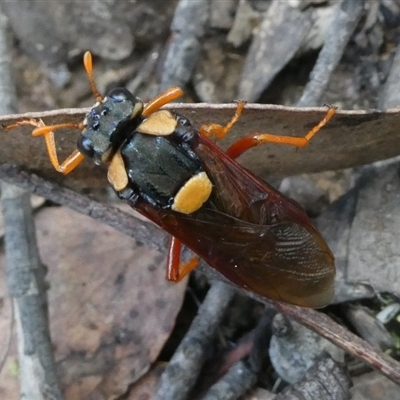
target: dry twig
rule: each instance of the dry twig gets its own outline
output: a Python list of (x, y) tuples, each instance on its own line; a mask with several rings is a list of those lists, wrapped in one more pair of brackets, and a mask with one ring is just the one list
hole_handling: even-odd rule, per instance
[[(158, 248), (165, 246), (165, 236), (158, 228), (154, 228), (154, 235), (147, 230), (147, 223), (128, 214), (121, 215), (121, 211), (112, 207), (103, 205), (106, 212), (91, 214), (91, 209), (96, 209), (99, 204), (84, 196), (68, 190), (31, 174), (21, 171), (17, 168), (4, 167), (0, 169), (0, 179), (9, 180), (37, 194), (45, 194), (52, 199), (58, 198), (71, 208), (97, 219), (101, 217), (102, 221), (124, 232), (129, 231), (130, 236), (136, 237), (137, 232), (146, 232), (147, 242)], [(274, 303), (277, 309), (320, 334), (354, 356), (359, 358), (379, 371), (393, 381), (400, 384), (400, 364), (389, 356), (372, 348), (369, 344), (340, 325), (327, 316), (317, 311), (280, 303)], [(207, 267), (204, 271), (206, 275), (215, 278), (215, 270)], [(253, 295), (259, 301), (271, 305), (270, 301)], [(63, 193), (69, 194), (66, 198)], [(85, 207), (80, 206), (85, 203)]]
[(316, 64), (310, 76), (311, 78), (305, 88), (302, 96), (297, 105), (300, 107), (310, 107), (318, 104), (329, 82), (329, 78), (341, 59), (344, 50), (351, 36), (355, 29), (364, 9), (364, 0), (344, 0), (338, 9), (327, 34), (325, 43), (320, 53)]
[(201, 40), (204, 35), (206, 26), (209, 18), (209, 0), (200, 0), (196, 1), (190, 0), (180, 0), (174, 14), (174, 18), (171, 25), (171, 38), (168, 44), (168, 48), (166, 58), (163, 67), (163, 71), (161, 79), (160, 92), (174, 85), (182, 86), (186, 86), (197, 63), (201, 49)]
[[(20, 370), (21, 397), (38, 400), (51, 398), (55, 400), (62, 398), (57, 375), (48, 322), (46, 288), (45, 277), (46, 271), (39, 258), (36, 240), (34, 223), (31, 210), (30, 195), (23, 190), (7, 183), (2, 183), (1, 188), (2, 193), (1, 202), (5, 226), (6, 272), (8, 290), (13, 301), (17, 332)], [(0, 82), (4, 82), (0, 88), (2, 102), (0, 113), (6, 113), (15, 111), (16, 100), (10, 65), (10, 53), (7, 47), (6, 20), (0, 9), (0, 57), (1, 73)]]
[(212, 285), (193, 322), (189, 330), (180, 344), (167, 366), (161, 378), (161, 382), (155, 400), (173, 400), (186, 399), (194, 385), (202, 368), (207, 350), (216, 334), (216, 331), (235, 292), (232, 287), (221, 282), (215, 281)]

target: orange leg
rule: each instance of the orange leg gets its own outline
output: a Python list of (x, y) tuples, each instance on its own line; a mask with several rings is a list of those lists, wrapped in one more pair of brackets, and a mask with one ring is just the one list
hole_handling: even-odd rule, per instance
[(201, 126), (199, 130), (201, 134), (207, 137), (212, 137), (218, 140), (224, 138), (234, 125), (239, 119), (243, 111), (244, 105), (245, 107), (246, 102), (242, 101), (237, 101), (237, 108), (234, 115), (228, 123), (224, 126), (217, 124), (206, 124)]
[(303, 137), (296, 137), (279, 135), (275, 135), (267, 133), (253, 133), (240, 139), (229, 147), (226, 152), (227, 155), (234, 159), (242, 154), (249, 149), (264, 143), (274, 143), (285, 144), (299, 147), (303, 147), (307, 146), (309, 142), (322, 127), (326, 125), (329, 120), (333, 117), (336, 111), (336, 107), (329, 107), (329, 108), (324, 118)]
[(171, 235), (170, 242), (168, 247), (167, 266), (167, 271), (166, 280), (176, 283), (181, 281), (184, 277), (198, 266), (199, 262), (196, 257), (191, 258), (187, 263), (180, 263), (180, 255), (182, 244), (179, 240), (172, 236)]
[(159, 109), (163, 106), (175, 100), (183, 95), (183, 90), (179, 87), (173, 86), (157, 96), (146, 104), (143, 110), (142, 115), (146, 117), (153, 113)]
[[(74, 170), (84, 159), (84, 156), (77, 150), (73, 151), (66, 159), (65, 161), (60, 164), (58, 159), (54, 135), (54, 131), (58, 129), (68, 128), (72, 128), (80, 130), (84, 129), (83, 124), (66, 123), (50, 126), (46, 126), (41, 119), (26, 119), (4, 128), (10, 130), (19, 126), (28, 125), (35, 127), (35, 129), (31, 132), (34, 137), (43, 135), (45, 139), (48, 154), (52, 165), (53, 165), (54, 169), (63, 174), (67, 174)], [(95, 96), (97, 101), (101, 101), (102, 97), (97, 89), (94, 81), (92, 56), (90, 52), (86, 52), (83, 59), (84, 65), (92, 91)]]
[[(234, 159), (242, 154), (249, 149), (264, 143), (275, 143), (292, 145), (298, 147), (303, 147), (307, 146), (309, 142), (322, 127), (332, 118), (336, 111), (336, 107), (329, 107), (328, 111), (324, 118), (303, 137), (296, 137), (277, 135), (266, 133), (253, 133), (240, 139), (228, 148), (227, 155)], [(239, 101), (234, 115), (230, 121), (224, 126), (217, 124), (206, 124), (201, 126), (199, 130), (201, 134), (207, 137), (212, 137), (218, 140), (224, 138), (233, 126), (239, 119), (243, 111), (245, 103), (244, 101)]]
[(50, 126), (46, 126), (42, 120), (26, 119), (4, 128), (10, 130), (19, 126), (28, 125), (33, 126), (36, 128), (31, 132), (34, 137), (43, 135), (45, 139), (47, 150), (51, 163), (56, 170), (61, 173), (66, 174), (70, 173), (73, 170), (84, 160), (84, 156), (77, 150), (71, 153), (61, 165), (58, 159), (54, 135), (54, 130), (65, 128), (73, 128), (81, 130), (83, 129), (83, 125), (79, 124), (67, 123)]

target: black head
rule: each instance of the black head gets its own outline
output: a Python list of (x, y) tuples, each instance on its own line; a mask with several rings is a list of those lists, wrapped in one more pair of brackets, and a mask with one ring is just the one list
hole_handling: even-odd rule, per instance
[(143, 107), (143, 102), (128, 90), (124, 88), (115, 88), (108, 93), (101, 102), (97, 102), (88, 113), (83, 123), (85, 127), (82, 132), (81, 136), (78, 140), (77, 146), (80, 152), (86, 157), (93, 158), (96, 164), (109, 161), (114, 153), (126, 138), (128, 131), (126, 128), (136, 120), (139, 122)]

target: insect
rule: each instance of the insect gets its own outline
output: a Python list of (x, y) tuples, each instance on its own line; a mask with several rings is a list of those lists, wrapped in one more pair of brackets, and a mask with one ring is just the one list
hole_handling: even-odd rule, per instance
[[(160, 107), (182, 96), (181, 88), (172, 87), (146, 104), (124, 88), (114, 88), (103, 98), (98, 91), (94, 82), (91, 53), (87, 52), (84, 57), (84, 64), (92, 90), (97, 101), (81, 124), (64, 124), (47, 126), (40, 120), (24, 120), (7, 128), (12, 129), (20, 125), (34, 125), (33, 136), (44, 136), (50, 160), (56, 171), (67, 174), (76, 168), (85, 157), (91, 158), (97, 164), (106, 164), (108, 168), (108, 180), (120, 198), (125, 200), (136, 210), (157, 224), (171, 235), (167, 263), (167, 279), (176, 283), (199, 264), (196, 256), (186, 263), (180, 263), (181, 244), (185, 245), (237, 286), (271, 299), (308, 307), (322, 307), (329, 303), (333, 296), (335, 271), (333, 254), (319, 232), (300, 206), (237, 163), (234, 159), (250, 148), (266, 142), (282, 143), (303, 148), (336, 112), (331, 106), (323, 120), (303, 137), (278, 136), (265, 133), (256, 133), (246, 136), (235, 143), (224, 153), (211, 139), (224, 137), (241, 116), (245, 102), (238, 102), (236, 112), (227, 125), (209, 124), (196, 129), (186, 117)], [(54, 137), (54, 130), (71, 127), (82, 131), (76, 149), (61, 165), (58, 160)]]

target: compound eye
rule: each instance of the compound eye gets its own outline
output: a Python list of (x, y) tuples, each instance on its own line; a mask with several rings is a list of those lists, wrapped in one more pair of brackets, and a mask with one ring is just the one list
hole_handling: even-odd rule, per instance
[(117, 102), (127, 101), (127, 100), (133, 103), (133, 105), (136, 101), (136, 100), (132, 93), (128, 90), (124, 88), (122, 88), (118, 87), (113, 89), (108, 93), (108, 97)]
[(95, 153), (92, 142), (89, 138), (82, 136), (78, 139), (77, 146), (77, 147), (80, 153), (84, 155), (85, 157), (92, 158), (94, 157)]
[(180, 125), (186, 127), (191, 126), (191, 125), (190, 121), (186, 118), (181, 116), (178, 116), (178, 121)]

